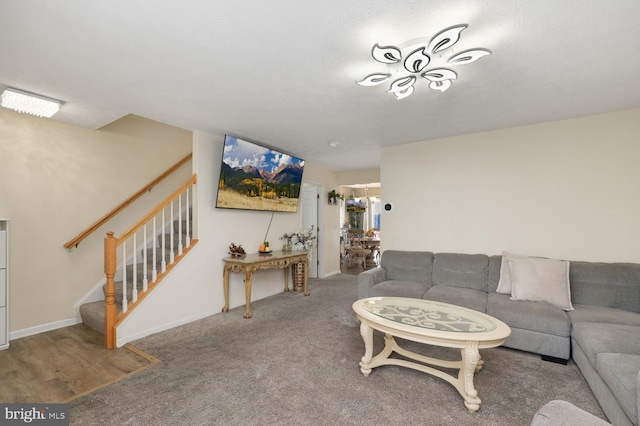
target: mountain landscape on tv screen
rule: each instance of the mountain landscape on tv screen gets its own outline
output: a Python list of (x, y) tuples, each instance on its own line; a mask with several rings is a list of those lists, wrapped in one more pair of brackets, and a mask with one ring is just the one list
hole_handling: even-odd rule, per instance
[(283, 164), (272, 172), (252, 166), (247, 166), (234, 168), (223, 162), (222, 164), (218, 192), (217, 207), (265, 210), (286, 211), (293, 212), (297, 211), (297, 205), (302, 180), (303, 166), (299, 164)]
[(300, 165), (282, 165), (273, 172), (269, 172), (263, 169), (259, 169), (253, 166), (243, 166), (235, 169), (223, 162), (221, 174), (221, 180), (225, 188), (234, 190), (248, 195), (252, 192), (257, 195), (256, 191), (253, 188), (258, 185), (262, 185), (263, 192), (267, 188), (274, 190), (280, 196), (284, 195), (290, 197), (298, 198), (303, 169)]

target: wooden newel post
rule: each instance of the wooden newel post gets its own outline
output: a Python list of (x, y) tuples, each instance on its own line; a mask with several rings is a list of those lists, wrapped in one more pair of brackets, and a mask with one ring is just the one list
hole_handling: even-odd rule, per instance
[(107, 349), (116, 348), (116, 339), (114, 326), (115, 326), (117, 314), (117, 307), (115, 303), (115, 288), (114, 277), (116, 270), (116, 245), (117, 241), (113, 232), (109, 231), (104, 241), (104, 270), (106, 277), (106, 293), (105, 316), (105, 345)]

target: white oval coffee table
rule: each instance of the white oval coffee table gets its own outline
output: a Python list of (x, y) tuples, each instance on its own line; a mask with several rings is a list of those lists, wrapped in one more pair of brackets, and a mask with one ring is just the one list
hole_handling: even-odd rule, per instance
[[(365, 354), (359, 363), (362, 374), (368, 377), (373, 368), (385, 365), (395, 365), (410, 368), (436, 376), (452, 384), (461, 395), (469, 412), (474, 412), (479, 409), (481, 401), (474, 386), (474, 374), (482, 368), (483, 361), (478, 350), (500, 346), (511, 333), (510, 328), (503, 322), (486, 314), (459, 306), (427, 300), (395, 297), (373, 297), (356, 301), (352, 306), (361, 323), (360, 331), (365, 344)], [(394, 337), (431, 345), (461, 349), (461, 361), (448, 361), (428, 357), (400, 348)], [(373, 357), (373, 329), (385, 333), (385, 345), (382, 351)], [(457, 377), (430, 366), (459, 370)], [(393, 352), (411, 360), (399, 359), (390, 357)]]

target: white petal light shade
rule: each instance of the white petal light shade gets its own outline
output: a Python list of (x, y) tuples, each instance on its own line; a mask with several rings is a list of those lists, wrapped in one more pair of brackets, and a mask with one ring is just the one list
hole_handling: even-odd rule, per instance
[(0, 97), (1, 98), (0, 105), (6, 108), (12, 109), (18, 112), (25, 113), (41, 117), (49, 118), (59, 111), (60, 106), (62, 103), (61, 101), (30, 93), (10, 88), (6, 88)]
[[(403, 99), (411, 95), (415, 90), (415, 86), (419, 76), (427, 80), (429, 88), (442, 92), (450, 88), (454, 80), (458, 80), (458, 73), (449, 68), (474, 62), (480, 58), (491, 54), (490, 50), (482, 48), (475, 48), (456, 53), (452, 48), (460, 39), (462, 32), (469, 27), (465, 24), (458, 24), (444, 29), (433, 36), (430, 40), (425, 38), (412, 40), (398, 46), (381, 46), (377, 43), (373, 46), (371, 54), (375, 60), (386, 65), (386, 72), (376, 73), (369, 75), (357, 83), (363, 86), (376, 86), (391, 80), (387, 93), (391, 93), (398, 99)], [(432, 69), (426, 69), (429, 65)]]
[(390, 78), (391, 74), (372, 74), (359, 81), (356, 83), (362, 86), (373, 86), (378, 85), (386, 81)]
[(402, 92), (413, 86), (416, 81), (416, 78), (412, 76), (396, 79), (391, 85), (390, 89), (387, 91), (393, 93)]
[(372, 55), (374, 59), (382, 63), (389, 64), (396, 63), (401, 60), (401, 52), (398, 48), (391, 46), (379, 46), (377, 43), (372, 50)]
[(460, 38), (460, 33), (468, 27), (464, 24), (462, 25), (454, 26), (446, 29), (435, 35), (430, 42), (428, 47), (431, 52), (435, 53), (448, 48), (454, 45)]
[(410, 54), (408, 56), (404, 63), (404, 66), (406, 70), (412, 73), (419, 73), (428, 65), (430, 61), (430, 57), (425, 53), (427, 47), (423, 47), (416, 50)]
[(415, 87), (411, 86), (406, 89), (402, 91), (398, 92), (395, 92), (394, 94), (398, 100), (405, 98), (409, 96), (413, 93)]
[(431, 82), (429, 86), (431, 89), (438, 90), (442, 92), (446, 91), (447, 89), (451, 87), (451, 81), (449, 80), (444, 80), (440, 81), (435, 81)]
[(490, 50), (484, 49), (474, 49), (472, 50), (468, 50), (460, 53), (454, 56), (448, 60), (449, 63), (462, 64), (466, 64), (474, 62), (480, 58), (491, 54)]
[(442, 81), (446, 80), (457, 79), (457, 75), (454, 71), (447, 69), (435, 69), (429, 70), (422, 74), (422, 77), (430, 81)]

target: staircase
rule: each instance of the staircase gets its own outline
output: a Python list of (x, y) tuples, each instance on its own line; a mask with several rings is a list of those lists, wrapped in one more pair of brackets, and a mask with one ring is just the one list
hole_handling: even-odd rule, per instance
[[(189, 225), (185, 220), (173, 222), (173, 250), (171, 250), (171, 233), (164, 233), (164, 243), (165, 253), (164, 260), (161, 255), (163, 246), (163, 233), (158, 234), (156, 240), (156, 259), (154, 265), (153, 248), (139, 250), (135, 258), (138, 260), (134, 266), (133, 262), (126, 265), (126, 299), (131, 310), (131, 301), (138, 300), (151, 291), (144, 292), (144, 280), (151, 281), (152, 271), (163, 271), (163, 259), (164, 265), (173, 266), (179, 262), (171, 260), (178, 260), (182, 258), (179, 254), (179, 243), (182, 243), (184, 255), (184, 247), (190, 246), (197, 241), (189, 241), (189, 236), (184, 234), (184, 229), (192, 229), (191, 208), (189, 214)], [(80, 315), (83, 323), (102, 334), (105, 334), (105, 300), (82, 304), (79, 309)], [(119, 321), (123, 314), (123, 300), (124, 292), (122, 279), (115, 282), (115, 301), (117, 308), (117, 314)], [(147, 259), (147, 274), (145, 278), (144, 259)], [(103, 293), (106, 299), (106, 284), (103, 284)], [(137, 297), (134, 299), (134, 280)], [(182, 241), (178, 240), (182, 233)], [(168, 270), (169, 266), (165, 266)]]

